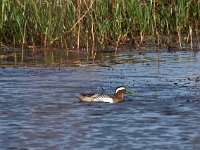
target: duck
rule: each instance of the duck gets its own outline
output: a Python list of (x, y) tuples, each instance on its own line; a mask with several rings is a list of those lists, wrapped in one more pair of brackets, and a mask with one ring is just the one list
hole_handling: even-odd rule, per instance
[(115, 103), (122, 102), (124, 100), (124, 96), (126, 92), (126, 88), (122, 86), (120, 86), (115, 89), (115, 93), (113, 97), (103, 94), (82, 94), (82, 95), (78, 97), (81, 103), (82, 102), (100, 102), (111, 103)]

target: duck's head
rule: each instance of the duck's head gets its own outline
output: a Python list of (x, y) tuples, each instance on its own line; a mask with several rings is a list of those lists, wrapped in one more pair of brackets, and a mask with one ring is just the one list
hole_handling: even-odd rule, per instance
[(124, 96), (124, 95), (126, 92), (126, 88), (122, 86), (118, 87), (117, 87), (115, 91), (115, 98), (116, 98), (121, 101), (123, 100)]

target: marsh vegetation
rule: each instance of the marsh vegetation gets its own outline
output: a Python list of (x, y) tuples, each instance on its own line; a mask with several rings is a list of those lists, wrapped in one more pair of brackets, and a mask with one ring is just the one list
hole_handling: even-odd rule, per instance
[(59, 49), (76, 51), (78, 53), (81, 51), (89, 52), (93, 58), (95, 51), (106, 51), (111, 45), (115, 52), (122, 46), (126, 45), (141, 50), (147, 41), (149, 41), (158, 47), (163, 46), (170, 48), (176, 45), (179, 49), (183, 49), (186, 43), (192, 49), (199, 49), (199, 31), (200, 9), (200, 0), (169, 0), (165, 1), (155, 0), (130, 0), (128, 1), (120, 0), (54, 0), (56, 1), (49, 0), (2, 0), (0, 3), (1, 12), (0, 17), (0, 49), (12, 49), (9, 47), (18, 47), (18, 53), (20, 53), (20, 60), (24, 62), (24, 57), (28, 49), (34, 52), (39, 48), (59, 48)]

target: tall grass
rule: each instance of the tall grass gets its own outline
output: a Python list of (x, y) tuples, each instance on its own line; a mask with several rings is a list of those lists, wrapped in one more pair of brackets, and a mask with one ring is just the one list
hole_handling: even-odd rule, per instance
[[(162, 42), (162, 37), (160, 40), (160, 35), (164, 35), (168, 37), (168, 43), (171, 43), (170, 35), (177, 35), (179, 45), (182, 47), (182, 35), (186, 35), (187, 39), (191, 46), (193, 42), (199, 43), (200, 1), (194, 0), (167, 0), (163, 1), (159, 0), (53, 0), (1, 0), (0, 5), (0, 45), (18, 46), (22, 46), (22, 56), (26, 47), (35, 45), (45, 47), (60, 47), (70, 49), (75, 49), (79, 50), (84, 49), (93, 49), (99, 46), (103, 48), (111, 45), (117, 47), (121, 44), (131, 40), (133, 40), (141, 46), (145, 41), (145, 37), (154, 36), (157, 40)], [(136, 37), (140, 37), (140, 41), (136, 40)]]

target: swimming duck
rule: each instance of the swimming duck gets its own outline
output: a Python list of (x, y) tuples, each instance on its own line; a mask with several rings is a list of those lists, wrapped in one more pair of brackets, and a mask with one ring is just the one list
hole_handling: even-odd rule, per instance
[(80, 96), (79, 97), (80, 101), (83, 102), (100, 102), (115, 103), (120, 102), (124, 100), (124, 95), (126, 92), (126, 91), (125, 87), (121, 86), (119, 87), (117, 87), (115, 91), (114, 97), (111, 97), (107, 95), (101, 94), (83, 94)]

